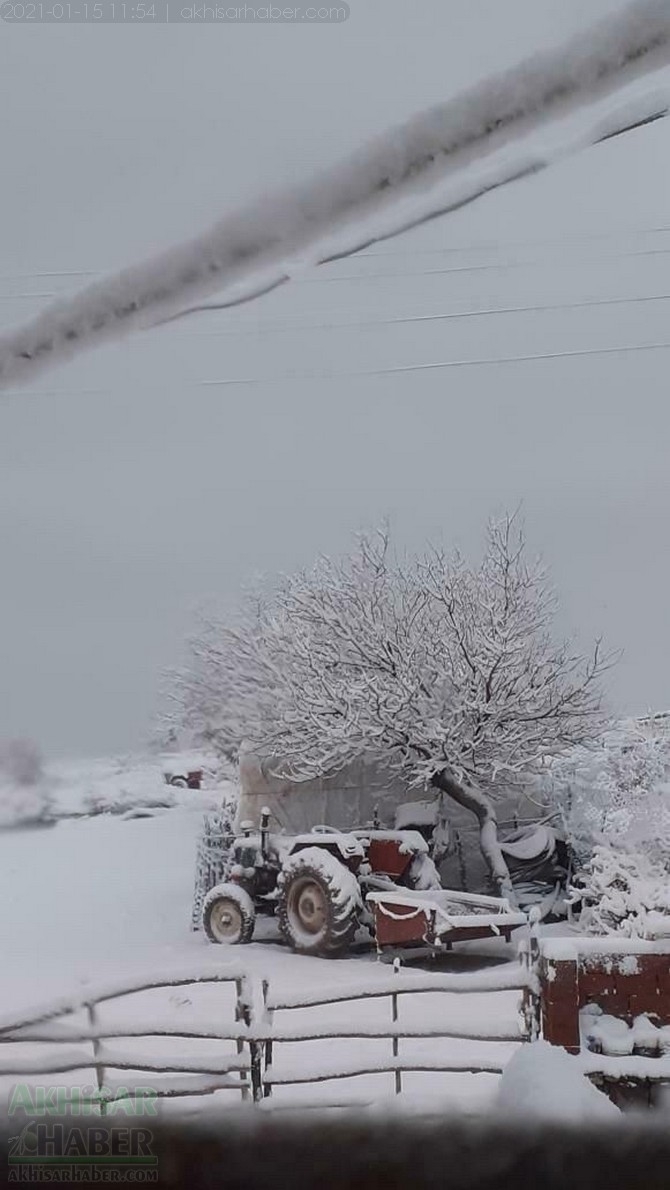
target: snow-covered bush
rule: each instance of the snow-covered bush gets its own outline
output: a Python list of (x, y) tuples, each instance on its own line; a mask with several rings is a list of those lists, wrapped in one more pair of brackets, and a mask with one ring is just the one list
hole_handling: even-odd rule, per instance
[(607, 843), (628, 848), (670, 866), (670, 733), (663, 727), (664, 720), (629, 720), (604, 733), (595, 746), (574, 749), (551, 762), (545, 790), (553, 804), (559, 808), (568, 837), (579, 858), (588, 860), (596, 844)]
[(670, 738), (664, 717), (641, 720), (626, 720), (604, 733), (595, 746), (580, 747), (552, 761), (545, 790), (562, 815), (564, 827), (579, 868), (579, 887), (584, 882), (586, 907), (581, 917), (581, 928), (590, 933), (619, 933), (633, 937), (646, 937), (650, 929), (651, 915), (668, 913), (666, 888), (670, 887)]
[(667, 869), (661, 864), (638, 852), (629, 852), (611, 845), (598, 845), (580, 874), (579, 890), (583, 898), (583, 908), (580, 921), (581, 927), (586, 933), (599, 935), (616, 934), (636, 938), (652, 937), (658, 930), (660, 919), (666, 918), (670, 928), (670, 883)]
[(0, 743), (0, 828), (49, 820), (52, 806), (50, 789), (43, 770), (41, 755), (36, 745), (31, 740), (17, 739)]

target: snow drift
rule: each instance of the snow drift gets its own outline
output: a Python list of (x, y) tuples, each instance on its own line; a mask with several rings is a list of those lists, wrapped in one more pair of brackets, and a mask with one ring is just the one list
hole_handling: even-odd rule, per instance
[[(184, 303), (237, 285), (228, 305), (250, 300), (289, 280), (291, 259), (318, 263), (353, 253), (365, 245), (393, 235), (545, 166), (546, 159), (512, 161), (446, 202), (437, 192), (438, 183), (547, 122), (594, 102), (670, 62), (670, 0), (639, 0), (556, 51), (542, 53), (388, 132), (350, 158), (308, 182), (226, 217), (204, 234), (158, 256), (90, 286), (72, 298), (54, 304), (28, 324), (0, 338), (0, 387), (22, 382), (35, 372), (99, 341), (174, 315)], [(421, 212), (389, 218), (396, 201), (422, 198)], [(591, 132), (592, 140), (616, 133), (617, 125)], [(666, 112), (644, 108), (640, 122)], [(374, 220), (362, 237), (360, 222)]]
[(612, 1123), (620, 1116), (619, 1109), (583, 1075), (579, 1059), (569, 1055), (566, 1051), (541, 1040), (529, 1045), (523, 1046), (514, 1055), (504, 1071), (499, 1090), (498, 1110), (504, 1117), (521, 1117), (524, 1121), (549, 1120), (553, 1122), (578, 1125), (591, 1120)]

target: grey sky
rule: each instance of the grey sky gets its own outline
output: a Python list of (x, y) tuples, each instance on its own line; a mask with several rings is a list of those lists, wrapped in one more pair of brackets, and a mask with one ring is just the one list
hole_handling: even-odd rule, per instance
[[(281, 382), (289, 373), (344, 371), (452, 359), (555, 352), (665, 341), (670, 301), (455, 321), (321, 330), (307, 324), (670, 293), (670, 233), (669, 229), (670, 127), (662, 124), (589, 153), (381, 249), (382, 259), (358, 258), (328, 268), (242, 311), (208, 315), (95, 352), (0, 400), (0, 734), (31, 733), (52, 753), (92, 753), (136, 747), (148, 733), (161, 668), (175, 661), (195, 603), (215, 595), (231, 601), (250, 575), (309, 562), (316, 551), (344, 549), (352, 530), (389, 513), (403, 544), (439, 536), (472, 548), (488, 511), (523, 500), (531, 543), (545, 551), (563, 599), (563, 627), (588, 637), (600, 631), (626, 654), (611, 682), (615, 704), (624, 710), (668, 706), (667, 547), (667, 351), (522, 363), (374, 378)], [(351, 1), (351, 20), (339, 26), (0, 26), (0, 147), (3, 161), (0, 326), (18, 321), (86, 279), (38, 273), (110, 271), (198, 230), (239, 201), (309, 173), (394, 122), (544, 45), (553, 44), (616, 4), (570, 0)], [(197, 380), (255, 375), (269, 382), (242, 388), (198, 388)], [(452, 274), (426, 271), (484, 264), (505, 266)]]

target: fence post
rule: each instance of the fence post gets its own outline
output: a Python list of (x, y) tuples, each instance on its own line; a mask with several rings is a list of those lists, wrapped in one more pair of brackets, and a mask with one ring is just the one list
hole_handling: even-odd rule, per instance
[[(392, 1039), (393, 1049), (393, 1056), (396, 1064), (394, 1072), (395, 1080), (395, 1094), (398, 1095), (402, 1092), (402, 1074), (397, 1064), (399, 1056), (399, 1041), (396, 1030)], [(391, 995), (392, 1009), (392, 1019), (395, 1027), (398, 1021), (398, 994), (395, 990)], [(395, 958), (393, 965), (394, 975), (398, 975), (400, 971), (400, 958)]]
[(537, 1040), (540, 1036), (541, 1014), (541, 1002), (539, 982), (540, 960), (540, 949), (539, 936), (540, 912), (535, 906), (529, 913), (530, 927), (528, 945), (522, 951), (528, 977), (527, 985), (524, 990), (522, 1009), (523, 1019), (527, 1039), (532, 1042)]
[(98, 1021), (96, 1009), (94, 1002), (90, 1001), (86, 1005), (88, 1016), (89, 1028), (92, 1038), (93, 1053), (101, 1116), (106, 1115), (107, 1107), (106, 1101), (103, 1097), (104, 1083), (104, 1066), (99, 1062), (100, 1048), (100, 1041), (98, 1035)]
[[(249, 1022), (249, 1015), (248, 1008), (245, 1008), (245, 981), (241, 976), (235, 979), (236, 997), (236, 1001), (235, 1018), (237, 1023), (244, 1023), (248, 1028)], [(245, 1071), (240, 1071), (241, 1093), (242, 1101), (247, 1103), (249, 1096), (249, 1090), (246, 1073)], [(236, 1049), (237, 1053), (240, 1057), (244, 1054), (245, 1042), (244, 1038), (238, 1037), (236, 1040)]]
[[(272, 1083), (266, 1080), (267, 1070), (272, 1067), (273, 1055), (273, 1042), (272, 1037), (268, 1037), (265, 1042), (264, 1047), (263, 1093), (263, 1098), (269, 1098), (272, 1093)], [(262, 988), (264, 1011), (264, 1024), (271, 1028), (274, 1020), (274, 1014), (272, 1010), (268, 1010), (267, 1005), (269, 987), (269, 983), (267, 979), (263, 979), (262, 984)]]
[(248, 1039), (250, 1058), (251, 1087), (253, 1102), (258, 1103), (263, 1097), (263, 1087), (261, 1053), (261, 1044), (250, 1034), (253, 1019), (252, 1008), (252, 997), (249, 977), (245, 974), (239, 982), (240, 991), (238, 995), (238, 1006), (242, 1020), (249, 1030)]

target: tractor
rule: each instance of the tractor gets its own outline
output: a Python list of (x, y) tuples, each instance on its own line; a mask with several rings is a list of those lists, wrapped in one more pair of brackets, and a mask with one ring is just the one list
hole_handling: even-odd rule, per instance
[(442, 887), (425, 838), (416, 830), (387, 831), (378, 829), (343, 831), (320, 825), (305, 834), (289, 835), (270, 831), (270, 810), (263, 808), (259, 830), (244, 822), (240, 834), (230, 839), (224, 860), (223, 879), (208, 890), (202, 902), (201, 924), (210, 942), (230, 944), (248, 943), (252, 938), (257, 914), (276, 916), (282, 940), (302, 954), (334, 957), (346, 952), (360, 925), (373, 930), (373, 916), (366, 900), (369, 893), (407, 889), (419, 892)]

